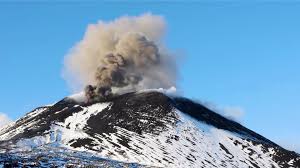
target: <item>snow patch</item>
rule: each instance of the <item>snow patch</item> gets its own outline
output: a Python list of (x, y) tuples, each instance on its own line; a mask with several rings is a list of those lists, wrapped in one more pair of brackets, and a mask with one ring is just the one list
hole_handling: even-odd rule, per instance
[[(89, 135), (85, 133), (83, 129), (86, 125), (87, 121), (91, 116), (95, 115), (100, 112), (107, 107), (108, 107), (110, 103), (98, 103), (87, 107), (83, 107), (83, 110), (70, 116), (66, 118), (64, 122), (53, 123), (50, 128), (50, 130), (46, 132), (43, 136), (37, 136), (32, 138), (20, 140), (17, 144), (18, 148), (16, 149), (19, 151), (28, 151), (32, 149), (33, 148), (35, 148), (47, 145), (49, 146), (70, 148), (69, 144), (71, 140), (73, 140), (85, 138), (89, 137)], [(84, 149), (80, 150), (84, 152)], [(76, 149), (79, 150), (81, 149)]]

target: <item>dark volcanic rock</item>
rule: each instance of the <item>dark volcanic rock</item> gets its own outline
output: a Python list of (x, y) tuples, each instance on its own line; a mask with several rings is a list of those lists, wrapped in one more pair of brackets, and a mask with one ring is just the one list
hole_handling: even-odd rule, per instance
[[(114, 99), (112, 105), (105, 109), (99, 114), (91, 117), (87, 122), (87, 132), (91, 133), (111, 133), (116, 132), (116, 127), (120, 127), (140, 134), (143, 132), (150, 133), (158, 133), (164, 130), (165, 124), (166, 122), (175, 124), (176, 118), (175, 113), (171, 112), (173, 107), (169, 98), (159, 93), (154, 92), (152, 93), (144, 93), (138, 94), (132, 93), (126, 94)], [(145, 120), (148, 121), (146, 125), (144, 122)]]
[[(78, 103), (70, 98), (66, 98), (51, 106), (40, 107), (27, 114), (12, 125), (0, 131), (0, 151), (2, 158), (35, 163), (38, 153), (42, 150), (41, 156), (44, 160), (48, 150), (60, 151), (64, 148), (59, 145), (67, 146), (75, 150), (82, 149), (105, 158), (114, 159), (129, 162), (139, 162), (153, 166), (190, 167), (242, 167), (246, 166), (259, 167), (279, 165), (281, 167), (300, 167), (300, 158), (299, 154), (284, 149), (273, 142), (236, 122), (230, 120), (202, 105), (181, 97), (169, 97), (162, 93), (156, 92), (141, 92), (139, 93), (129, 93), (112, 97), (104, 102)], [(12, 155), (11, 151), (28, 145), (33, 152), (29, 152), (31, 158), (24, 158), (22, 154)], [(65, 159), (84, 160), (87, 155), (70, 155)], [(94, 108), (99, 106), (104, 107), (100, 111)], [(6, 161), (12, 165), (17, 163)]]

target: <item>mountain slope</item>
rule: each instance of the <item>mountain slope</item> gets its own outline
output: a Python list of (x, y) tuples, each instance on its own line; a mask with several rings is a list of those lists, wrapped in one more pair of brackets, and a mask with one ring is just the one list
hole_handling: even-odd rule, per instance
[(0, 149), (7, 154), (41, 150), (47, 153), (47, 149), (87, 152), (99, 158), (123, 162), (136, 163), (141, 166), (145, 165), (163, 167), (266, 167), (300, 167), (300, 157), (297, 153), (286, 150), (271, 141), (233, 121), (229, 120), (201, 105), (187, 99), (178, 97), (169, 97), (161, 92), (145, 92), (129, 93), (114, 97), (104, 102), (92, 103), (78, 103), (68, 97), (55, 104), (35, 109), (13, 124), (0, 130)]

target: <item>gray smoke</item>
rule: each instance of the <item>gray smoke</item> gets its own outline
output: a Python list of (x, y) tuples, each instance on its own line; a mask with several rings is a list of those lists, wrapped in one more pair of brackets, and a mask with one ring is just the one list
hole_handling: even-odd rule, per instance
[(89, 25), (82, 40), (77, 44), (65, 58), (64, 67), (64, 76), (74, 89), (74, 84), (81, 89), (85, 85), (85, 94), (89, 101), (102, 99), (110, 96), (115, 93), (120, 93), (152, 88), (168, 88), (172, 86), (176, 86), (176, 65), (173, 57), (163, 44), (163, 37), (165, 30), (165, 23), (163, 17), (150, 14), (146, 14), (136, 17), (121, 17), (111, 22), (100, 21), (96, 24)]

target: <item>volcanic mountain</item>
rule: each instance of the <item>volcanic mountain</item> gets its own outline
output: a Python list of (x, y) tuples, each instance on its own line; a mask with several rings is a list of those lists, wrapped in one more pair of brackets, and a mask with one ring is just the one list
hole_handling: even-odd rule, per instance
[(157, 91), (139, 91), (116, 96), (102, 102), (84, 103), (79, 103), (70, 96), (54, 104), (37, 108), (15, 122), (5, 127), (0, 130), (0, 166), (9, 167), (59, 167), (63, 166), (70, 167), (92, 166), (99, 167), (227, 167), (300, 167), (300, 155), (294, 152), (286, 150), (273, 142), (235, 122), (226, 118), (202, 105), (182, 97), (171, 96)]

